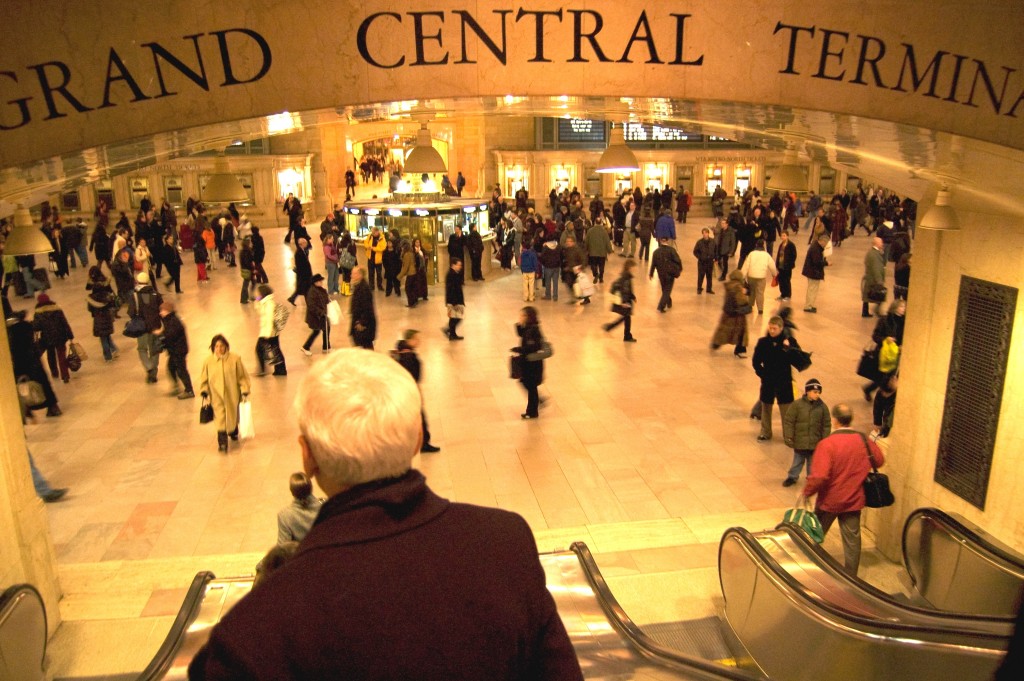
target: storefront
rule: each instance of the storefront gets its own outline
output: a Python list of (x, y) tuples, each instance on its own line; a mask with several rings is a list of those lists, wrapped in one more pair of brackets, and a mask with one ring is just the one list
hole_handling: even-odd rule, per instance
[(484, 253), (482, 268), (485, 275), (490, 271), (490, 255), (495, 234), (490, 230), (488, 204), (478, 199), (455, 199), (444, 201), (440, 195), (430, 195), (426, 201), (423, 195), (396, 195), (396, 201), (351, 202), (345, 205), (346, 227), (356, 241), (363, 241), (374, 226), (386, 233), (397, 233), (401, 239), (420, 239), (424, 250), (427, 255), (428, 282), (438, 283), (448, 268), (447, 242), (457, 226), (461, 226), (464, 234), (468, 234), (470, 226), (476, 225), (484, 242)]

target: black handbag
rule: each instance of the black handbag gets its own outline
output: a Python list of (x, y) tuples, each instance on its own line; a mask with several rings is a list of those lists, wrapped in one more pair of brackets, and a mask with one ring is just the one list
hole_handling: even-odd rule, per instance
[(856, 371), (857, 375), (872, 380), (876, 380), (881, 376), (878, 367), (878, 349), (868, 349), (863, 352)]
[(866, 501), (865, 506), (872, 508), (884, 508), (892, 505), (895, 500), (890, 488), (888, 476), (883, 473), (879, 473), (874, 463), (867, 440), (863, 433), (858, 433), (863, 440), (872, 469), (867, 475), (863, 483)]
[(887, 287), (883, 284), (874, 284), (868, 288), (866, 296), (869, 301), (877, 303), (883, 302), (887, 299), (888, 291)]
[(214, 419), (214, 411), (211, 403), (208, 398), (204, 397), (199, 414), (199, 420), (200, 424), (206, 424), (212, 422)]
[(76, 372), (80, 370), (82, 365), (82, 360), (73, 347), (68, 350), (66, 357), (66, 360), (68, 367), (72, 372)]
[(123, 335), (130, 338), (139, 338), (147, 333), (148, 330), (145, 319), (142, 315), (132, 317), (127, 321), (123, 331)]
[(509, 375), (511, 379), (517, 380), (522, 378), (522, 373), (524, 358), (520, 355), (511, 355), (509, 363)]

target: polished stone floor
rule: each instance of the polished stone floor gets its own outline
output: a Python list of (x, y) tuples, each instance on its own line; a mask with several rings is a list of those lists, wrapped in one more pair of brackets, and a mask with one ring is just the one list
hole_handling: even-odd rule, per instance
[[(452, 500), (506, 508), (526, 517), (543, 552), (583, 539), (592, 547), (626, 608), (640, 621), (662, 621), (706, 614), (717, 591), (717, 542), (723, 530), (736, 524), (754, 530), (776, 525), (800, 488), (780, 487), (792, 455), (782, 442), (777, 411), (774, 441), (757, 443), (758, 423), (747, 418), (759, 385), (748, 360), (735, 359), (729, 347), (712, 353), (707, 346), (721, 309), (722, 295), (697, 295), (692, 245), (711, 218), (694, 218), (677, 228), (684, 268), (669, 314), (657, 313), (658, 284), (643, 277), (637, 280), (636, 344), (623, 344), (620, 332), (604, 333), (600, 324), (613, 318), (603, 291), (586, 307), (538, 299), (542, 329), (556, 350), (546, 365), (541, 395), (548, 398), (538, 420), (522, 421), (525, 392), (507, 377), (507, 349), (516, 342), (513, 326), (522, 305), (520, 275), (492, 271), (485, 282), (466, 284), (465, 342), (451, 344), (439, 331), (445, 320), (443, 286), (433, 285), (429, 302), (409, 310), (396, 297), (375, 296), (379, 325), (377, 352), (387, 351), (405, 328), (422, 329), (426, 411), (439, 453), (415, 458), (434, 490)], [(159, 384), (147, 385), (131, 340), (117, 336), (121, 358), (105, 365), (84, 304), (85, 273), (80, 267), (49, 292), (66, 313), (90, 357), (69, 384), (54, 383), (65, 415), (27, 425), (27, 438), (38, 465), (53, 485), (72, 488), (65, 501), (47, 506), (64, 589), (63, 626), (54, 639), (52, 668), (60, 675), (139, 670), (158, 645), (195, 571), (208, 568), (223, 576), (247, 571), (276, 538), (275, 512), (289, 502), (287, 475), (301, 468), (291, 403), (302, 375), (315, 369), (322, 356), (304, 357), (298, 350), (307, 333), (300, 303), (281, 338), (290, 375), (252, 379), (257, 437), (220, 455), (212, 428), (198, 424), (198, 402), (174, 400), (162, 365)], [(813, 316), (801, 311), (806, 279), (794, 277), (797, 337), (813, 353), (814, 366), (796, 378), (800, 385), (811, 376), (823, 382), (825, 402), (849, 401), (856, 411), (855, 427), (870, 429), (870, 407), (863, 399), (854, 369), (875, 321), (860, 318), (859, 285), (869, 240), (861, 234), (836, 251)], [(185, 264), (182, 295), (172, 294), (190, 337), (189, 366), (196, 381), (212, 334), (224, 333), (253, 372), (256, 319), (253, 307), (238, 304), (239, 272), (217, 263), (208, 285), (198, 286), (193, 264)], [(282, 244), (283, 230), (266, 230), (268, 272), (282, 299), (290, 292), (290, 249)], [(893, 567), (869, 549), (862, 565), (872, 582), (892, 581)], [(751, 346), (766, 324), (768, 314), (751, 317)], [(335, 329), (334, 346), (350, 346), (344, 325)], [(610, 258), (607, 282), (614, 280), (623, 259)], [(841, 557), (837, 532), (825, 546)], [(796, 237), (802, 265), (807, 237)], [(314, 253), (314, 270), (322, 268), (322, 255)], [(113, 648), (110, 640), (132, 643)]]

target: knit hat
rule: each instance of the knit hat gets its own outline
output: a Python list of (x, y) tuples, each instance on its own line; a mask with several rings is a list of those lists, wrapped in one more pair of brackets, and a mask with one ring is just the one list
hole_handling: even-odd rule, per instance
[(319, 282), (324, 281), (325, 278), (320, 274), (316, 274), (311, 278), (311, 283), (315, 284)]
[(822, 390), (822, 386), (820, 382), (816, 378), (812, 378), (806, 382), (805, 387), (805, 393), (814, 390), (821, 392)]
[(45, 293), (40, 293), (37, 297), (37, 304), (42, 305), (46, 305), (52, 302), (48, 295)]
[(137, 273), (136, 278), (137, 283), (144, 285), (148, 285), (150, 282), (150, 278), (147, 272), (143, 271)]

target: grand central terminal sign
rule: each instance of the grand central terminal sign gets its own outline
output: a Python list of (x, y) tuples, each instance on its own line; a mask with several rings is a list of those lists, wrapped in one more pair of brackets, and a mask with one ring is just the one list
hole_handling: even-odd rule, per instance
[(965, 9), (958, 4), (919, 1), (873, 3), (870, 10), (848, 3), (812, 1), (757, 3), (726, 0), (629, 3), (610, 1), (552, 3), (456, 2), (454, 8), (428, 1), (239, 0), (233, 3), (196, 2), (120, 3), (65, 2), (58, 0), (7, 0), (0, 9), (8, 40), (0, 56), (0, 167), (180, 128), (274, 114), (398, 100), (470, 97), (535, 96), (651, 97), (738, 102), (824, 111), (883, 119), (1024, 148), (1024, 48), (1010, 28), (1024, 26), (1024, 3), (990, 3)]

